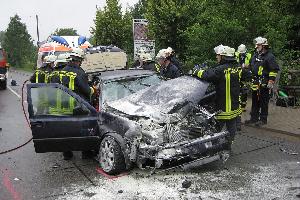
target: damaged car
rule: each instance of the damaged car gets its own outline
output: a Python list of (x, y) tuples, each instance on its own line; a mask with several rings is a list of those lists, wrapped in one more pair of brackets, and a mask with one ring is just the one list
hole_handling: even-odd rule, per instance
[[(170, 80), (164, 80), (152, 71), (140, 70), (117, 70), (101, 72), (98, 76), (100, 82), (99, 111), (78, 95), (62, 85), (53, 83), (49, 84), (27, 84), (27, 93), (28, 109), (35, 150), (38, 153), (50, 152), (81, 151), (93, 150), (98, 154), (97, 159), (102, 169), (109, 174), (117, 174), (134, 166), (141, 168), (151, 167), (157, 169), (161, 169), (176, 166), (201, 165), (220, 160), (226, 160), (229, 155), (227, 149), (229, 144), (227, 138), (228, 132), (219, 128), (214, 116), (219, 112), (214, 109), (213, 103), (214, 92), (208, 83), (193, 77), (185, 76)], [(70, 101), (74, 102), (72, 106), (72, 112), (63, 112), (61, 108)]]

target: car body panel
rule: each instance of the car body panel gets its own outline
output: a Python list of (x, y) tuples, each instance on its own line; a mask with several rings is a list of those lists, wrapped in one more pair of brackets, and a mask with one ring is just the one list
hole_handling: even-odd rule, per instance
[[(47, 84), (40, 83), (36, 84), (27, 84), (27, 97), (29, 116), (34, 143), (36, 152), (44, 152), (78, 150), (78, 142), (79, 138), (95, 138), (98, 134), (98, 114), (95, 109), (86, 102), (78, 95), (63, 86), (59, 84)], [(61, 91), (73, 98), (88, 109), (90, 113), (87, 115), (59, 115), (51, 113), (48, 110), (42, 113), (38, 113), (39, 105), (41, 110), (44, 102), (48, 103), (57, 97), (52, 97), (54, 92)], [(41, 97), (45, 98), (45, 93), (47, 96), (47, 100), (41, 100)], [(49, 105), (45, 105), (44, 107), (49, 107)], [(85, 141), (90, 141), (89, 139), (85, 139)]]

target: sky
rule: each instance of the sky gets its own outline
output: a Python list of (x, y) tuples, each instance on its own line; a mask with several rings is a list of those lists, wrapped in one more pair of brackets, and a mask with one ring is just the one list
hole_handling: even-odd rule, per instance
[[(3, 31), (7, 29), (9, 22), (11, 17), (17, 14), (21, 17), (21, 22), (26, 24), (28, 32), (29, 32), (36, 44), (37, 39), (36, 26), (36, 16), (37, 14), (39, 19), (39, 23), (40, 41), (45, 40), (52, 33), (58, 28), (74, 28), (81, 35), (89, 37), (90, 35), (90, 29), (94, 24), (94, 20), (96, 12), (96, 6), (99, 8), (103, 8), (105, 4), (105, 0), (52, 0), (48, 1), (38, 0), (2, 0), (0, 3), (0, 31)], [(138, 0), (119, 0), (119, 1), (124, 11), (126, 7), (131, 6), (138, 2)]]

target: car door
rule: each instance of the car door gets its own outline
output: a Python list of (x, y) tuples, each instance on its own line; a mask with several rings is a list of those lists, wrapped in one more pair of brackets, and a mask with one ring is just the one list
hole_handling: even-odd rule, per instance
[(99, 137), (97, 121), (98, 117), (98, 113), (91, 105), (78, 95), (62, 85), (53, 83), (49, 84), (36, 83), (27, 85), (27, 92), (28, 110), (32, 133), (34, 146), (37, 153), (48, 152), (80, 151), (96, 149), (99, 143)]

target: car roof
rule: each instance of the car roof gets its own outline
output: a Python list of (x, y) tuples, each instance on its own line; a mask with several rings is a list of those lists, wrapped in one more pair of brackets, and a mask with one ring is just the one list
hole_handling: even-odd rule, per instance
[(134, 77), (138, 77), (149, 76), (155, 74), (155, 72), (154, 71), (138, 69), (127, 69), (125, 70), (117, 70), (107, 71), (101, 72), (100, 78), (103, 80), (114, 80), (130, 78)]

